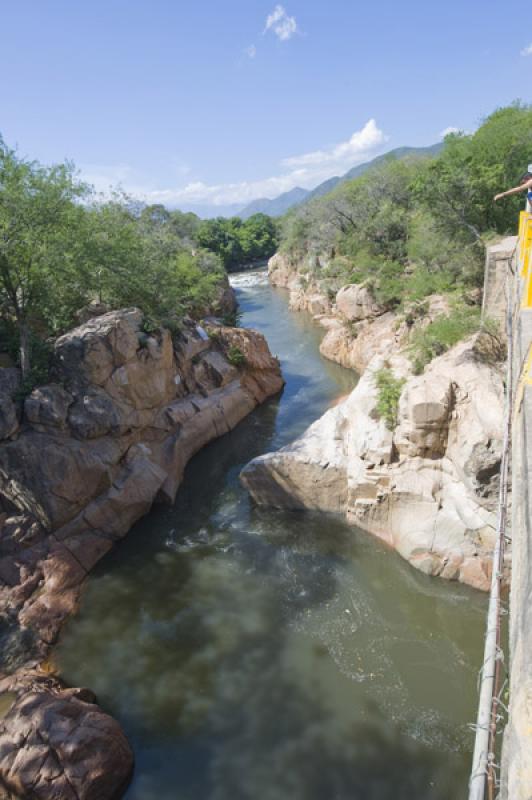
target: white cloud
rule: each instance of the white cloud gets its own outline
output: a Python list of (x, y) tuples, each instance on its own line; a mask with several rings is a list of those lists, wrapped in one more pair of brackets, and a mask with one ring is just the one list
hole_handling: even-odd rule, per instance
[(245, 51), (246, 55), (251, 59), (255, 58), (257, 54), (257, 50), (256, 46), (253, 44), (249, 46), (248, 46)]
[[(198, 180), (192, 180), (181, 188), (159, 188), (147, 185), (133, 169), (126, 165), (106, 166), (85, 165), (82, 169), (83, 178), (94, 184), (99, 191), (107, 192), (110, 186), (118, 182), (131, 194), (149, 203), (160, 202), (168, 205), (183, 206), (198, 204), (205, 204), (222, 206), (232, 204), (244, 204), (260, 197), (273, 198), (298, 186), (309, 189), (334, 175), (342, 174), (352, 167), (370, 159), (381, 152), (388, 138), (378, 127), (374, 119), (370, 119), (360, 130), (354, 132), (348, 140), (325, 149), (283, 159), (279, 174), (253, 181), (211, 184)], [(189, 169), (175, 163), (176, 184)]]
[(388, 138), (378, 127), (374, 119), (370, 119), (361, 130), (357, 131), (346, 141), (327, 149), (312, 152), (284, 159), (281, 163), (286, 169), (279, 174), (253, 181), (218, 184), (208, 184), (202, 181), (193, 181), (180, 189), (152, 190), (145, 193), (146, 198), (151, 202), (159, 202), (178, 205), (181, 203), (223, 205), (237, 203), (244, 204), (259, 197), (275, 197), (298, 186), (309, 189), (334, 175), (342, 174), (352, 167), (375, 156), (382, 148)]
[(289, 16), (285, 9), (282, 5), (278, 4), (273, 11), (267, 18), (264, 32), (273, 31), (280, 41), (287, 41), (293, 37), (299, 31), (295, 17)]
[(452, 126), (450, 126), (441, 131), (439, 135), (440, 139), (444, 139), (447, 135), (452, 134), (460, 133), (460, 129), (456, 127)]
[(527, 46), (521, 50), (521, 56), (525, 56), (524, 57), (532, 55), (532, 43)]
[(374, 119), (370, 119), (360, 131), (355, 131), (348, 140), (332, 147), (327, 150), (320, 150), (289, 158), (283, 159), (283, 165), (289, 167), (305, 167), (331, 165), (340, 166), (345, 165), (352, 166), (360, 156), (374, 149), (385, 142), (386, 138), (382, 131), (378, 128)]

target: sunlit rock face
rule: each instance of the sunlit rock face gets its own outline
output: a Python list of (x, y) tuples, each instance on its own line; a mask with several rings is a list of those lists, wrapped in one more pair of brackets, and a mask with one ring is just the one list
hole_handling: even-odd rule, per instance
[(256, 332), (220, 327), (213, 328), (210, 335), (190, 320), (174, 340), (167, 329), (148, 334), (143, 331), (143, 315), (137, 308), (100, 315), (57, 340), (54, 350), (53, 383), (37, 388), (26, 399), (22, 424), (14, 437), (13, 424), (5, 425), (7, 437), (0, 445), (0, 495), (6, 508), (1, 518), (0, 557), (1, 598), (4, 605), (47, 644), (53, 642), (66, 612), (72, 607), (85, 574), (157, 499), (173, 501), (188, 459), (208, 441), (232, 429), (256, 405), (281, 389), (283, 383), (277, 361), (273, 358), (263, 337)]
[[(388, 360), (376, 354), (351, 395), (310, 427), (300, 439), (279, 451), (256, 458), (243, 470), (241, 479), (258, 503), (278, 507), (311, 508), (344, 513), (349, 521), (385, 540), (416, 568), (426, 573), (460, 581), (484, 590), (489, 588), (491, 552), (495, 534), (494, 502), (496, 477), (500, 460), (503, 407), (503, 370), (479, 358), (476, 340), (469, 340), (433, 361), (422, 376), (411, 376), (409, 360), (397, 353)], [(399, 377), (406, 379), (399, 402), (397, 428), (392, 432), (379, 417), (375, 372), (386, 364)]]
[[(0, 370), (0, 432), (4, 435), (0, 443), (0, 632), (2, 639), (0, 677), (18, 672), (43, 659), (56, 640), (64, 619), (76, 608), (81, 585), (90, 570), (156, 501), (173, 502), (187, 462), (205, 444), (231, 430), (260, 403), (284, 386), (279, 367), (260, 333), (210, 324), (206, 330), (189, 319), (177, 335), (165, 329), (147, 332), (139, 309), (108, 312), (94, 318), (57, 340), (53, 354), (52, 383), (35, 389), (20, 408), (15, 395), (19, 380), (17, 370)], [(40, 783), (35, 797), (113, 798), (112, 782), (96, 782), (97, 790), (84, 788), (72, 794), (61, 793), (54, 771), (67, 767), (53, 760), (80, 759), (86, 780), (92, 782), (89, 749), (102, 747), (101, 725), (86, 724), (87, 755), (66, 749), (52, 757), (42, 753), (51, 771)], [(58, 721), (62, 714), (80, 716), (80, 727), (103, 711), (78, 707), (73, 700), (37, 698), (22, 710)], [(6, 756), (0, 763), (0, 778), (25, 764), (19, 788), (33, 778), (24, 747), (18, 756), (13, 750), (23, 739), (12, 726), (5, 732)]]
[(326, 333), (320, 345), (320, 353), (326, 358), (361, 374), (377, 354), (386, 355), (401, 348), (415, 330), (426, 327), (438, 315), (449, 312), (449, 305), (446, 296), (435, 294), (426, 297), (421, 305), (413, 303), (411, 308), (406, 308), (400, 314), (378, 303), (369, 288), (363, 284), (340, 285), (339, 279), (319, 278), (323, 270), (329, 265), (330, 259), (324, 255), (305, 258), (300, 261), (293, 261), (287, 254), (277, 253), (269, 260), (268, 275), (271, 285), (289, 290), (289, 306), (292, 311), (307, 311), (321, 327), (326, 328)]

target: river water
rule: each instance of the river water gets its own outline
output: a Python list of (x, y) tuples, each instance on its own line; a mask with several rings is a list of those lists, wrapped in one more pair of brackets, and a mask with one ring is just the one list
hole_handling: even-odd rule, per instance
[(102, 706), (120, 720), (136, 752), (136, 773), (126, 796), (128, 800), (457, 800), (466, 797), (472, 735), (467, 724), (475, 718), (477, 671), (481, 661), (486, 599), (474, 590), (422, 575), (375, 539), (328, 515), (257, 509), (238, 482), (239, 470), (253, 457), (291, 441), (356, 382), (354, 374), (319, 357), (320, 332), (307, 315), (288, 312), (286, 292), (270, 289), (264, 272), (233, 276), (245, 325), (262, 331), (281, 360), (286, 383), (284, 393), (256, 410), (231, 433), (208, 446), (190, 462), (173, 508), (155, 508), (91, 574), (78, 616), (68, 623), (54, 659), (68, 683), (93, 687)]

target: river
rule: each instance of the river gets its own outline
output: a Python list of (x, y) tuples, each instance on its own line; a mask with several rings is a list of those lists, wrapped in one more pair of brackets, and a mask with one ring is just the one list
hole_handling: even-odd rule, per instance
[(252, 457), (290, 442), (356, 382), (354, 374), (319, 357), (320, 331), (306, 314), (289, 313), (285, 291), (271, 289), (263, 272), (232, 276), (242, 311), (242, 324), (262, 331), (281, 362), (287, 384), (282, 395), (258, 408), (231, 433), (203, 449), (190, 463), (173, 508), (155, 508), (95, 570), (88, 582), (79, 614), (67, 623), (54, 659), (67, 683), (92, 687), (101, 705), (120, 720), (136, 752), (136, 769), (126, 800), (460, 800), (466, 797), (472, 735), (467, 725), (476, 715), (476, 679), (482, 651), (486, 598), (472, 589), (422, 575), (377, 540), (332, 516), (255, 508), (238, 481), (239, 471)]

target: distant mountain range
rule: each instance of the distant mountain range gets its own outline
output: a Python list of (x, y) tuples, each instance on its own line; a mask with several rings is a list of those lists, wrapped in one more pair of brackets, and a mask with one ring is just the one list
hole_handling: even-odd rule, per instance
[(236, 213), (242, 218), (246, 219), (256, 213), (264, 213), (274, 217), (281, 216), (291, 208), (308, 203), (313, 199), (326, 195), (343, 182), (357, 178), (370, 169), (391, 158), (399, 160), (408, 157), (428, 157), (436, 155), (442, 149), (443, 141), (427, 147), (399, 147), (369, 161), (354, 167), (342, 176), (335, 176), (325, 181), (312, 190), (308, 190), (298, 187), (273, 199), (261, 198), (253, 201)]
[(310, 192), (300, 187), (296, 187), (290, 191), (284, 193), (273, 199), (264, 198), (256, 199), (240, 210), (239, 215), (241, 218), (246, 219), (256, 213), (264, 213), (274, 217), (283, 215), (290, 208), (303, 202)]

